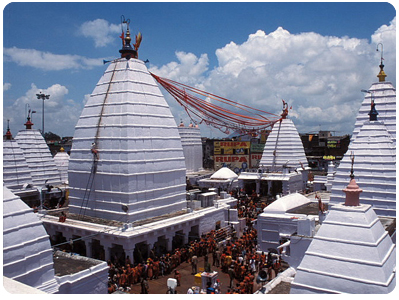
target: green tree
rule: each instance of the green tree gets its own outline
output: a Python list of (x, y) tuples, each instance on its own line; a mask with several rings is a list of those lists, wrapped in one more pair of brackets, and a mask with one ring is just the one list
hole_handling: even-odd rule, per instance
[(46, 132), (44, 135), (44, 139), (47, 141), (52, 140), (60, 141), (61, 139), (61, 137), (54, 133), (50, 132)]

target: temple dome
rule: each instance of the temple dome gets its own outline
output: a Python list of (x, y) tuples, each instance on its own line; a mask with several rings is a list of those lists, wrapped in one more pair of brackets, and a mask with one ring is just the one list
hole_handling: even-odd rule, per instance
[(86, 104), (76, 126), (69, 164), (70, 212), (113, 220), (122, 220), (130, 222), (175, 212), (186, 208), (185, 192), (186, 180), (186, 169), (181, 140), (173, 115), (155, 81), (141, 60), (121, 58), (112, 61), (98, 83)]
[(5, 185), (3, 188), (3, 275), (10, 278), (49, 293), (54, 293), (58, 291), (58, 285), (54, 276), (53, 259), (53, 252), (50, 243), (49, 237), (38, 215), (33, 212), (21, 199), (13, 194)]
[(264, 169), (268, 168), (271, 171), (275, 171), (282, 170), (283, 166), (296, 169), (308, 166), (306, 157), (301, 139), (293, 122), (289, 119), (285, 118), (275, 124), (270, 134), (267, 139), (259, 166)]
[(289, 210), (309, 203), (310, 201), (309, 199), (301, 194), (297, 193), (292, 193), (278, 199), (273, 202), (265, 208), (264, 208), (263, 212), (266, 213), (285, 213)]
[(212, 179), (237, 179), (238, 177), (238, 175), (230, 169), (227, 167), (222, 167), (212, 175), (209, 177)]
[(26, 129), (18, 132), (15, 138), (23, 152), (31, 173), (33, 184), (38, 187), (42, 186), (46, 183), (56, 185), (61, 183), (61, 181), (58, 170), (55, 164), (50, 151), (42, 135), (39, 130), (30, 129)]

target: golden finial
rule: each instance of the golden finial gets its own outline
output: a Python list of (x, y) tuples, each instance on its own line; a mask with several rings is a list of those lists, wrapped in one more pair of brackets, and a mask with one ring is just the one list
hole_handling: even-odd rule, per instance
[(380, 71), (378, 75), (376, 76), (379, 78), (379, 82), (384, 82), (386, 77), (387, 77), (387, 76), (383, 69), (384, 68), (383, 61), (384, 60), (383, 55), (383, 44), (381, 43), (380, 42), (377, 46), (377, 47), (376, 51), (380, 51), (379, 50), (378, 48), (380, 44), (381, 46), (381, 62), (379, 66), (380, 67)]

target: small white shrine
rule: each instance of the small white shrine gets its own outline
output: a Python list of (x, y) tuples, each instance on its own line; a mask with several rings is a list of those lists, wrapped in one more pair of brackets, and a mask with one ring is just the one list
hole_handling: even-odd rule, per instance
[(396, 270), (396, 247), (374, 211), (372, 205), (360, 203), (359, 195), (362, 191), (357, 184), (354, 178), (352, 168), (350, 184), (343, 190), (346, 194), (345, 202), (337, 204), (332, 207), (306, 252), (297, 270), (291, 289), (291, 294), (304, 293), (329, 293), (334, 294), (339, 293), (362, 294), (388, 294), (395, 288)]
[[(313, 214), (307, 214), (303, 212), (298, 212), (294, 210), (311, 204), (313, 202), (310, 199), (298, 193), (293, 193), (280, 198), (275, 201), (264, 209), (263, 213), (259, 215), (257, 220), (258, 244), (261, 251), (270, 252), (269, 248), (276, 249), (281, 245), (281, 241), (284, 240), (290, 241), (293, 235), (310, 238), (314, 236), (317, 218), (317, 212)], [(296, 256), (300, 257), (300, 253), (295, 253)]]
[(210, 178), (200, 179), (198, 182), (200, 188), (214, 188), (229, 192), (230, 191), (238, 187), (238, 176), (235, 172), (230, 169), (226, 167), (223, 167), (210, 176)]
[(68, 181), (68, 173), (69, 157), (68, 153), (65, 152), (64, 148), (61, 147), (60, 151), (53, 157), (54, 161), (59, 171), (62, 183), (67, 183)]

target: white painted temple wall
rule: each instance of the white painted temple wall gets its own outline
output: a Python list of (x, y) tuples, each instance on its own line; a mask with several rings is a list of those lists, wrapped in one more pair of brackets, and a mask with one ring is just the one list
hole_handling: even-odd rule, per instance
[[(121, 205), (128, 206), (128, 217), (131, 222), (178, 211), (186, 208), (185, 194), (186, 172), (184, 156), (181, 141), (174, 118), (159, 88), (142, 61), (135, 59), (127, 60), (123, 58), (111, 62), (87, 102), (75, 129), (74, 142), (69, 163), (70, 211), (107, 219), (118, 220), (124, 219), (126, 214), (121, 210)], [(93, 165), (92, 143), (96, 143), (99, 153), (97, 168), (91, 190), (88, 186), (91, 169)], [(86, 196), (90, 189), (90, 197)]]

